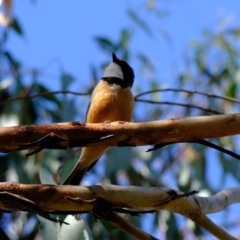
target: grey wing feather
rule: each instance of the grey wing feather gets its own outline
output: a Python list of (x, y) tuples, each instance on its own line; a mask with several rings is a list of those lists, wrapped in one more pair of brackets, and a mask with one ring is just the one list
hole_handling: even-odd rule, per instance
[(85, 116), (84, 121), (86, 122), (87, 121), (87, 117), (91, 104), (91, 99), (88, 104), (88, 105)]

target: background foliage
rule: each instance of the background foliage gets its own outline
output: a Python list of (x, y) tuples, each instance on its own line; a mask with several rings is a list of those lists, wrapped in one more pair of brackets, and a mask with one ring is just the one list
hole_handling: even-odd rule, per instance
[[(151, 1), (147, 1), (142, 11), (138, 11), (133, 7), (129, 7), (125, 17), (131, 20), (131, 26), (123, 26), (118, 29), (118, 35), (115, 40), (105, 35), (97, 35), (92, 39), (101, 53), (105, 56), (107, 60), (96, 65), (89, 65), (89, 86), (81, 87), (82, 93), (90, 93), (100, 77), (105, 66), (109, 63), (112, 51), (131, 64), (134, 59), (135, 70), (137, 77), (134, 87), (134, 92), (139, 93), (152, 90), (168, 88), (196, 90), (235, 98), (239, 97), (240, 65), (240, 27), (217, 27), (215, 31), (211, 29), (203, 30), (200, 38), (191, 42), (186, 45), (181, 63), (174, 69), (170, 79), (160, 79), (157, 64), (152, 57), (142, 49), (134, 49), (133, 42), (137, 41), (139, 31), (154, 41), (154, 36), (159, 33), (165, 40), (169, 37), (167, 32), (157, 31), (156, 26), (148, 24), (147, 17), (158, 19), (167, 18), (166, 11)], [(102, 182), (122, 185), (159, 186), (176, 188), (184, 191), (199, 190), (202, 195), (214, 194), (227, 186), (237, 184), (240, 176), (239, 163), (234, 159), (215, 151), (196, 144), (177, 144), (146, 154), (147, 147), (129, 148), (111, 148), (84, 180), (83, 184), (91, 184)], [(0, 34), (0, 122), (2, 126), (17, 124), (21, 125), (28, 124), (62, 122), (83, 119), (90, 95), (77, 97), (71, 94), (62, 94), (40, 95), (53, 90), (46, 81), (41, 81), (44, 70), (37, 67), (26, 68), (25, 63), (18, 59), (15, 54), (8, 45), (12, 32), (24, 39), (28, 31), (14, 15), (11, 23), (8, 27), (5, 22), (1, 21)], [(239, 104), (213, 97), (204, 96), (196, 93), (176, 92), (170, 90), (148, 94), (140, 98), (146, 102), (136, 101), (133, 121), (148, 121), (173, 117), (178, 117), (208, 115), (213, 114), (203, 108), (224, 113), (230, 113), (239, 112)], [(51, 182), (51, 174), (56, 173), (60, 165), (65, 164), (60, 174), (63, 181), (79, 156), (79, 151), (75, 149), (66, 151), (46, 150), (27, 158), (25, 156), (26, 152), (18, 152), (0, 155), (0, 181), (17, 181), (23, 183)], [(157, 237), (169, 239), (199, 239), (203, 236), (206, 240), (209, 236), (190, 221), (178, 215), (163, 211), (153, 214), (148, 214), (140, 218), (126, 216), (131, 222)], [(75, 234), (73, 229), (61, 230), (54, 224), (50, 224), (30, 213), (16, 212), (11, 214), (7, 213), (1, 213), (0, 224), (0, 239), (41, 239), (40, 235), (47, 239), (54, 239), (65, 232)], [(73, 219), (69, 219), (84, 231), (83, 240), (87, 234), (95, 239), (131, 239), (123, 233), (110, 227), (107, 223), (96, 221), (89, 215), (84, 215), (84, 220), (75, 223)], [(240, 236), (240, 231), (236, 230), (239, 219), (234, 213), (235, 209), (231, 208), (222, 214), (214, 215), (213, 219), (228, 230)], [(69, 90), (73, 84), (80, 87), (81, 83), (61, 65), (58, 70), (58, 80), (62, 90)], [(211, 141), (238, 153), (239, 147), (239, 137), (227, 137)], [(2, 12), (10, 19), (11, 1), (4, 1), (6, 5), (2, 7)], [(184, 107), (177, 106), (177, 103), (188, 104)], [(23, 98), (17, 100), (11, 99), (19, 96)], [(151, 104), (145, 101), (156, 101)], [(42, 224), (39, 229), (39, 219)]]

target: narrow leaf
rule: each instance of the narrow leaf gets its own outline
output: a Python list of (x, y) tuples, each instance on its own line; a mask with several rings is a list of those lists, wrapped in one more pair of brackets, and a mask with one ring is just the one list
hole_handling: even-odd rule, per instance
[(138, 16), (136, 12), (137, 11), (132, 10), (128, 10), (127, 15), (128, 13), (128, 15), (137, 25), (141, 27), (143, 31), (145, 31), (147, 34), (152, 36), (153, 35), (151, 29), (150, 31), (150, 27), (147, 25), (146, 21), (145, 21)]
[(11, 26), (14, 31), (20, 35), (23, 36), (23, 32), (22, 28), (19, 23), (17, 19), (15, 17), (12, 21)]
[(60, 226), (58, 223), (59, 238), (57, 239), (62, 240), (70, 239), (73, 240), (93, 240), (93, 238), (92, 234), (89, 229), (86, 223), (83, 218), (80, 218), (80, 220), (77, 220), (74, 216), (70, 215), (68, 215), (65, 220), (69, 225), (63, 224)]

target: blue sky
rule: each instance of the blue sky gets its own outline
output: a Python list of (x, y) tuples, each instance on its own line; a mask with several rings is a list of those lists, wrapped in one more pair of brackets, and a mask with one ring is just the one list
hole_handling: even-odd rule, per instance
[[(158, 5), (162, 10), (166, 10), (169, 15), (164, 18), (150, 18), (144, 11), (146, 1), (113, 1), (109, 0), (101, 1), (95, 1), (91, 0), (87, 1), (36, 1), (33, 3), (29, 0), (23, 1), (15, 1), (14, 12), (18, 18), (24, 29), (24, 38), (20, 38), (14, 34), (10, 36), (9, 47), (14, 53), (16, 57), (25, 62), (27, 66), (32, 67), (48, 66), (47, 69), (49, 76), (54, 76), (58, 71), (58, 67), (59, 62), (63, 66), (65, 70), (73, 74), (84, 85), (88, 85), (89, 77), (89, 65), (104, 60), (108, 60), (108, 56), (103, 55), (93, 40), (93, 36), (106, 36), (117, 40), (120, 29), (125, 26), (132, 26), (133, 31), (138, 30), (126, 14), (126, 10), (130, 8), (135, 8), (142, 17), (148, 17), (147, 22), (151, 25), (155, 27), (154, 37), (149, 38), (141, 31), (137, 31), (131, 45), (131, 49), (136, 52), (140, 50), (149, 54), (159, 70), (159, 74), (164, 78), (168, 78), (171, 66), (180, 64), (185, 45), (186, 46), (189, 41), (200, 38), (202, 30), (207, 28), (215, 31), (220, 18), (224, 17), (230, 21), (233, 26), (239, 24), (240, 14), (238, 10), (240, 9), (240, 2), (237, 0), (228, 1), (214, 0), (209, 1), (205, 0), (198, 1), (194, 0), (176, 1), (158, 1)], [(48, 82), (55, 90), (57, 82), (57, 78), (52, 78), (50, 83), (48, 79), (42, 80)], [(159, 31), (167, 33), (170, 37), (171, 41), (165, 39)], [(134, 59), (131, 59), (131, 64), (134, 68)]]

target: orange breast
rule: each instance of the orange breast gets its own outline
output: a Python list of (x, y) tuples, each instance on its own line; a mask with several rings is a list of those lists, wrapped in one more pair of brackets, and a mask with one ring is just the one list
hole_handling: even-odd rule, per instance
[(110, 85), (106, 82), (101, 80), (99, 84), (96, 87), (92, 95), (91, 101), (91, 105), (88, 112), (87, 121), (89, 123), (101, 123), (107, 121), (130, 121), (132, 116), (134, 101), (132, 93), (129, 87), (124, 89), (119, 86), (114, 85)]

